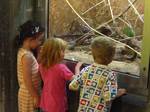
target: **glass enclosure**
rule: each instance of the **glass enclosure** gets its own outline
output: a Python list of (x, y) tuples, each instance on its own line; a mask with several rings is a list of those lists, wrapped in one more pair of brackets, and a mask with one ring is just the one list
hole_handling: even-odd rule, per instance
[[(70, 1), (67, 0), (64, 2), (65, 6), (59, 6), (62, 2), (52, 2), (50, 17), (51, 22), (50, 26), (53, 30), (50, 32), (53, 36), (63, 38), (67, 40), (70, 44), (70, 51), (65, 58), (78, 61), (79, 60), (84, 62), (89, 63), (93, 62), (89, 46), (92, 39), (97, 36), (101, 35), (111, 39), (112, 41), (116, 42), (116, 54), (113, 61), (110, 66), (115, 69), (117, 68), (123, 72), (127, 72), (131, 74), (139, 76), (140, 75), (139, 66), (141, 62), (141, 47), (143, 35), (144, 15), (144, 1), (142, 0), (98, 0), (87, 0), (83, 1), (79, 0), (78, 1), (74, 0)], [(60, 9), (63, 7), (67, 9), (63, 10), (63, 15)], [(68, 14), (66, 13), (70, 13), (69, 17), (64, 17)], [(56, 3), (57, 6), (53, 7)], [(56, 14), (55, 12), (59, 10)], [(57, 26), (61, 25), (61, 27)]]
[[(90, 44), (93, 38), (100, 35), (104, 36), (109, 39), (116, 43), (116, 52), (112, 62), (109, 66), (118, 73), (118, 78), (119, 86), (127, 89), (129, 97), (125, 97), (125, 100), (137, 106), (138, 104), (141, 105), (150, 101), (149, 96), (149, 78), (150, 72), (149, 63), (150, 47), (149, 43), (150, 41), (149, 37), (150, 33), (150, 26), (149, 22), (150, 18), (150, 0), (24, 0), (2, 0), (0, 7), (0, 13), (1, 17), (0, 21), (1, 25), (0, 32), (0, 64), (0, 91), (2, 91), (0, 94), (0, 111), (4, 112), (17, 111), (17, 85), (16, 70), (15, 49), (12, 49), (12, 45), (15, 34), (16, 36), (17, 27), (24, 22), (29, 19), (33, 19), (41, 22), (44, 27), (45, 25), (46, 33), (45, 31), (46, 38), (57, 37), (65, 39), (69, 44), (69, 48), (66, 52), (65, 60), (69, 62), (70, 69), (74, 67), (74, 65), (77, 61), (81, 61), (85, 63), (85, 64), (89, 64), (93, 62), (93, 58), (91, 54), (90, 48)], [(76, 98), (72, 98), (75, 96), (70, 92), (68, 92), (72, 101), (76, 102), (79, 100)], [(70, 112), (74, 112), (78, 105), (70, 102), (74, 108)], [(79, 93), (75, 93), (76, 97)], [(132, 94), (130, 97), (130, 93)], [(132, 109), (133, 107), (129, 108)]]
[[(90, 46), (92, 39), (99, 35), (104, 36), (109, 39), (116, 43), (116, 52), (113, 61), (109, 66), (114, 70), (120, 74), (120, 82), (123, 87), (132, 88), (131, 91), (136, 87), (136, 83), (139, 83), (138, 88), (147, 88), (147, 81), (145, 80), (143, 84), (143, 79), (146, 79), (146, 74), (141, 73), (141, 64), (142, 42), (143, 38), (144, 18), (144, 0), (70, 0), (66, 0), (64, 1), (52, 1), (50, 9), (50, 33), (52, 36), (62, 38), (68, 41), (70, 45), (65, 58), (74, 61), (82, 61), (88, 64), (92, 63), (93, 59), (91, 55)], [(138, 92), (135, 89), (134, 92)], [(142, 76), (144, 78), (139, 78)], [(63, 6), (60, 4), (64, 4)]]

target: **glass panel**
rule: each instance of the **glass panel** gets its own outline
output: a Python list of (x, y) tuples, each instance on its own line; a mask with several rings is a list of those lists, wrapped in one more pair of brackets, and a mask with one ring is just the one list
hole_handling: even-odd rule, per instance
[(130, 75), (134, 77), (139, 77), (140, 75), (141, 52), (141, 45), (143, 36), (144, 14), (144, 0), (73, 0), (69, 1), (67, 0), (65, 1), (51, 1), (50, 12), (50, 24), (51, 30), (50, 32), (53, 36), (62, 38), (66, 40), (70, 43), (70, 48), (71, 50), (67, 53), (66, 58), (71, 60), (82, 61), (86, 63), (92, 63), (93, 59), (91, 55), (90, 47), (89, 46), (93, 38), (100, 35), (104, 36), (111, 39), (111, 40), (116, 42), (116, 53), (114, 57), (113, 61), (110, 65), (112, 68), (122, 73)]

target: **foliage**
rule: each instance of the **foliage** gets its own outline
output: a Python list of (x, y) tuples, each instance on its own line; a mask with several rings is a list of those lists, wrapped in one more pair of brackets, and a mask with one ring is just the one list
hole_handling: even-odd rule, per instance
[(134, 37), (135, 35), (135, 34), (132, 28), (130, 27), (125, 27), (123, 30), (123, 34), (124, 34), (129, 37)]

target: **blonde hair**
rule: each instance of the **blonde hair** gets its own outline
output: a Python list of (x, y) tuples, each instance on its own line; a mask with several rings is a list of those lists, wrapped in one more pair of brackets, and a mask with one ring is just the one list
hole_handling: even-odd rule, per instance
[(97, 63), (106, 65), (110, 63), (112, 60), (115, 53), (115, 45), (111, 40), (106, 37), (99, 36), (99, 37), (94, 38), (91, 44), (92, 54), (95, 62), (97, 62)]
[(47, 40), (44, 44), (41, 50), (40, 58), (40, 62), (42, 65), (43, 66), (47, 68), (48, 68), (53, 65), (59, 63), (61, 60), (62, 62), (61, 56), (61, 52), (65, 50), (67, 46), (67, 42), (59, 38), (51, 38)]

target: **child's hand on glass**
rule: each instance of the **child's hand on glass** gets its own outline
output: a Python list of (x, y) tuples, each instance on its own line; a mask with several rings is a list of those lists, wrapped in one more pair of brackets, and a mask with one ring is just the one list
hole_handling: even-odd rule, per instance
[(127, 90), (123, 88), (119, 88), (121, 89), (118, 89), (117, 97), (118, 95), (118, 97), (123, 95), (127, 93)]
[(34, 108), (38, 108), (39, 106), (40, 101), (40, 97), (38, 96), (37, 96), (33, 98), (34, 106)]
[(83, 63), (84, 62), (78, 62), (75, 67), (75, 75), (76, 75), (80, 73), (80, 69)]

